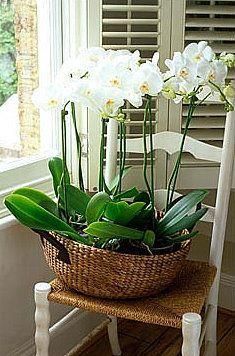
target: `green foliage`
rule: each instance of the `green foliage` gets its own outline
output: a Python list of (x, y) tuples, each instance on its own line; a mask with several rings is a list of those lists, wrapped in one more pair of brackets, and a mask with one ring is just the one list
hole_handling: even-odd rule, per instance
[(0, 106), (14, 93), (16, 93), (17, 89), (16, 57), (15, 43), (14, 22), (14, 15), (12, 5), (0, 3)]
[(111, 199), (107, 193), (103, 192), (99, 192), (92, 197), (89, 202), (86, 209), (86, 220), (88, 224), (88, 225), (94, 222), (99, 220), (103, 214), (105, 210), (106, 206), (108, 202), (111, 202)]
[[(48, 166), (50, 171), (53, 179), (53, 185), (55, 194), (58, 198), (58, 189), (61, 184), (62, 184), (63, 172), (63, 162), (61, 158), (59, 157), (54, 157), (49, 161)], [(66, 169), (65, 180), (65, 184), (70, 184), (70, 179), (68, 171)]]
[[(167, 234), (167, 231), (172, 231), (168, 229), (171, 229), (178, 231), (179, 231), (186, 227), (182, 225), (184, 225), (181, 220), (187, 216), (189, 212), (201, 202), (209, 192), (205, 190), (194, 190), (185, 196), (181, 199), (168, 210), (164, 216), (157, 225), (156, 231), (158, 235), (163, 235)], [(184, 220), (190, 227), (194, 224), (206, 213), (206, 209), (202, 209), (201, 214), (194, 215), (191, 219)], [(176, 224), (178, 224), (178, 230)]]
[(104, 213), (104, 216), (115, 223), (124, 226), (128, 225), (129, 222), (134, 219), (135, 216), (138, 215), (145, 205), (146, 204), (142, 202), (138, 202), (130, 204), (124, 201), (120, 201), (122, 202), (109, 202), (106, 206)]
[(74, 229), (72, 229), (69, 225), (35, 202), (27, 197), (15, 193), (8, 196), (5, 200), (5, 204), (7, 207), (16, 217), (21, 223), (33, 229), (43, 230), (50, 231), (60, 231), (71, 232), (75, 233)]
[[(76, 187), (72, 185), (66, 185), (67, 199), (68, 204), (67, 208), (70, 213), (72, 216), (73, 212), (77, 213), (82, 216), (85, 217), (86, 209), (91, 197), (84, 192)], [(64, 201), (64, 192), (61, 186), (60, 186), (58, 190), (60, 198), (61, 198), (62, 202)]]
[(59, 216), (58, 212), (57, 205), (52, 199), (42, 192), (31, 188), (19, 188), (21, 189), (17, 189), (13, 194), (16, 194), (21, 195), (28, 198), (37, 204), (51, 213), (56, 216)]
[(154, 234), (152, 231), (141, 231), (122, 226), (108, 222), (94, 222), (88, 226), (84, 231), (91, 235), (95, 236), (103, 240), (108, 240), (117, 237), (121, 239), (125, 239), (138, 240), (142, 241), (147, 244), (148, 243), (152, 246), (153, 246)]

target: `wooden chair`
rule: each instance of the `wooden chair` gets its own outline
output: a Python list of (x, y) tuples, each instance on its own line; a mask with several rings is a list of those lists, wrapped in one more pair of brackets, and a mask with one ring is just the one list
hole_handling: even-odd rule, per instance
[[(197, 141), (187, 136), (184, 150), (191, 153), (196, 158), (220, 163), (220, 169), (217, 193), (216, 206), (210, 208), (202, 220), (213, 223), (213, 229), (211, 241), (209, 264), (205, 262), (186, 261), (185, 265), (179, 278), (175, 285), (155, 298), (148, 298), (137, 300), (114, 301), (90, 297), (65, 289), (57, 279), (50, 284), (46, 283), (39, 283), (35, 285), (35, 292), (36, 312), (35, 316), (36, 326), (36, 333), (35, 337), (37, 356), (48, 356), (48, 351), (50, 334), (55, 333), (58, 323), (49, 329), (49, 301), (68, 305), (76, 307), (70, 314), (59, 321), (60, 325), (78, 311), (76, 308), (107, 314), (107, 320), (103, 325), (108, 325), (108, 333), (113, 355), (121, 355), (118, 339), (116, 317), (126, 318), (156, 324), (182, 328), (183, 337), (182, 356), (199, 356), (201, 345), (205, 336), (205, 355), (210, 356), (216, 356), (216, 332), (218, 293), (223, 249), (230, 192), (232, 184), (234, 154), (235, 150), (235, 112), (227, 113), (223, 149)], [(179, 150), (182, 134), (169, 132), (162, 132), (154, 135), (154, 149), (164, 149), (169, 154), (175, 153)], [(127, 139), (127, 152), (143, 152), (141, 139)], [(107, 171), (106, 178), (110, 179), (115, 167), (114, 159), (115, 153), (110, 150), (107, 159)], [(117, 125), (112, 121), (108, 130), (108, 139), (107, 146), (111, 143), (114, 150), (114, 140), (117, 136)], [(166, 190), (156, 190), (156, 200), (159, 208), (165, 207)], [(203, 317), (201, 312), (204, 306)], [(92, 333), (98, 332), (99, 328)]]

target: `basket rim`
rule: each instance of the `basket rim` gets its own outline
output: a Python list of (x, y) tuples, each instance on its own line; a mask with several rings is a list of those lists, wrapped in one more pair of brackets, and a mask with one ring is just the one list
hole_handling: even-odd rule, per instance
[(141, 255), (124, 253), (108, 250), (102, 249), (97, 247), (86, 245), (71, 239), (69, 239), (64, 236), (59, 234), (52, 231), (47, 232), (56, 238), (59, 238), (74, 244), (78, 246), (79, 247), (87, 249), (92, 251), (101, 253), (105, 255), (118, 255), (122, 256), (126, 258), (131, 258), (148, 259), (153, 259), (159, 256), (168, 256), (172, 254), (175, 254), (179, 252), (190, 244), (191, 240), (189, 239), (181, 243), (181, 248), (175, 251), (172, 251), (168, 253), (151, 255)]

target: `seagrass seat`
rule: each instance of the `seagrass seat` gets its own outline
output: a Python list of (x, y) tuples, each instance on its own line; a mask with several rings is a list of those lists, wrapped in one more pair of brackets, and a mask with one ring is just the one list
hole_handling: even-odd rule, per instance
[(155, 297), (147, 298), (123, 300), (113, 300), (97, 298), (85, 295), (68, 289), (57, 279), (53, 280), (51, 284), (52, 289), (48, 297), (50, 301), (66, 305), (104, 314), (111, 315), (121, 318), (125, 318), (149, 323), (178, 328), (182, 328), (182, 317), (185, 312), (192, 312), (200, 314), (206, 298), (213, 283), (216, 272), (216, 268), (209, 265), (205, 262), (189, 261), (185, 261), (182, 271), (173, 285), (165, 291)]

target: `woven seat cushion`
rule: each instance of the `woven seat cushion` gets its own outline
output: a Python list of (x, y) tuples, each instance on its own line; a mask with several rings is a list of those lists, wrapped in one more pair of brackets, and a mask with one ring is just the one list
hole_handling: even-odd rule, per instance
[(57, 278), (51, 282), (52, 290), (48, 297), (49, 300), (58, 303), (80, 308), (91, 311), (119, 317), (129, 319), (140, 321), (148, 323), (181, 328), (181, 323), (182, 315), (187, 312), (192, 312), (201, 313), (201, 311), (214, 279), (216, 272), (216, 268), (204, 262), (189, 261), (185, 261), (182, 270), (174, 284), (169, 288), (155, 297), (137, 299), (119, 300), (102, 299), (88, 296), (66, 289)]

